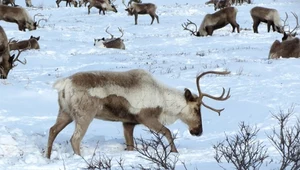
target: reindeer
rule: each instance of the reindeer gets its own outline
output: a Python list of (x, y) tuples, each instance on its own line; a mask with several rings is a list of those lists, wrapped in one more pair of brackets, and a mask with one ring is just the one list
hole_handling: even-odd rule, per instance
[[(237, 9), (233, 7), (229, 7), (222, 9), (212, 14), (206, 14), (202, 22), (198, 31), (197, 32), (197, 25), (193, 22), (189, 20), (188, 21), (187, 23), (182, 24), (182, 26), (184, 29), (185, 30), (190, 31), (192, 35), (197, 36), (203, 36), (212, 35), (214, 30), (220, 29), (229, 24), (231, 24), (232, 28), (233, 28), (232, 32), (235, 32), (235, 28), (237, 28), (237, 32), (239, 33), (240, 32), (239, 25), (236, 21)], [(195, 30), (190, 30), (192, 29), (188, 28), (191, 24), (192, 25), (196, 28)]]
[[(38, 41), (41, 38), (39, 37), (35, 37), (31, 36), (28, 40), (18, 41), (9, 41), (9, 45), (11, 52), (12, 50), (27, 49), (40, 49), (40, 47)], [(31, 46), (30, 47), (30, 48), (27, 47)]]
[(8, 75), (10, 70), (16, 66), (15, 62), (17, 61), (23, 64), (26, 64), (26, 60), (22, 61), (21, 61), (18, 59), (20, 55), (23, 50), (18, 50), (18, 53), (16, 57), (15, 58), (15, 54), (11, 55), (10, 54), (10, 49), (8, 44), (8, 40), (5, 32), (3, 28), (0, 25), (0, 79), (7, 79)]
[(106, 33), (108, 33), (111, 37), (112, 38), (107, 38), (109, 39), (102, 37), (104, 38), (98, 39), (94, 39), (94, 46), (96, 46), (104, 48), (112, 48), (121, 49), (125, 50), (125, 46), (122, 38), (124, 33), (122, 29), (120, 28), (118, 28), (119, 30), (122, 34), (119, 38), (114, 38), (114, 37), (110, 32), (109, 34), (108, 29), (109, 27), (106, 28)]
[(103, 11), (103, 15), (105, 15), (105, 11), (112, 11), (116, 13), (118, 12), (114, 4), (111, 4), (113, 3), (109, 0), (90, 0), (90, 4), (88, 6), (88, 14), (90, 14), (90, 9), (93, 7), (97, 7), (95, 8), (99, 9), (99, 13), (100, 15), (102, 10)]
[(127, 11), (129, 16), (135, 15), (135, 25), (137, 25), (138, 14), (145, 15), (143, 14), (148, 14), (150, 15), (152, 19), (151, 24), (152, 25), (155, 18), (156, 18), (158, 24), (159, 22), (159, 18), (156, 13), (157, 6), (155, 4), (151, 3), (131, 3), (130, 6), (126, 6), (124, 0), (122, 2), (125, 6), (126, 7), (125, 11)]
[(75, 130), (70, 141), (75, 154), (80, 155), (80, 144), (90, 124), (94, 118), (111, 121), (118, 121), (123, 122), (124, 134), (126, 145), (126, 149), (130, 151), (134, 149), (133, 132), (136, 125), (141, 124), (165, 136), (170, 144), (171, 152), (178, 152), (174, 144), (172, 135), (169, 129), (165, 125), (173, 123), (179, 119), (189, 126), (190, 135), (201, 136), (203, 131), (201, 112), (201, 105), (220, 114), (225, 109), (216, 109), (207, 105), (202, 101), (204, 96), (215, 100), (222, 101), (227, 100), (230, 96), (230, 88), (225, 97), (225, 90), (223, 87), (223, 93), (218, 97), (203, 93), (200, 89), (200, 79), (205, 75), (209, 74), (226, 75), (230, 73), (226, 71), (222, 72), (212, 71), (205, 72), (197, 76), (196, 80), (199, 96), (192, 94), (189, 89), (185, 89), (184, 92), (178, 90), (164, 85), (155, 80), (151, 74), (141, 69), (136, 69), (123, 72), (96, 71), (92, 72), (80, 72), (65, 78), (63, 78), (55, 82), (54, 87), (58, 92), (59, 113), (55, 124), (50, 128), (48, 142), (46, 157), (50, 159), (52, 147), (54, 141), (59, 132), (74, 120), (75, 122)]
[(231, 6), (230, 1), (231, 0), (222, 0), (218, 1), (215, 5), (214, 3), (214, 8), (215, 10), (220, 9), (227, 8), (225, 7), (230, 7)]
[(273, 32), (276, 31), (280, 33), (284, 32), (283, 31), (283, 27), (281, 22), (280, 17), (277, 10), (275, 9), (268, 8), (262, 7), (257, 6), (257, 7), (252, 8), (250, 11), (251, 16), (253, 20), (253, 27), (254, 33), (258, 33), (258, 27), (261, 21), (262, 22), (267, 23), (267, 28), (268, 32), (270, 32), (270, 28), (272, 25)]
[(69, 7), (71, 7), (71, 3), (72, 5), (73, 3), (74, 7), (77, 7), (78, 3), (76, 0), (56, 0), (57, 7), (61, 7), (59, 5), (61, 1), (66, 1), (66, 8), (69, 4)]
[[(300, 56), (300, 39), (296, 37), (295, 37), (297, 33), (293, 31), (296, 31), (299, 27), (300, 29), (298, 17), (295, 13), (292, 13), (294, 16), (296, 20), (296, 25), (295, 27), (291, 32), (290, 29), (288, 31), (284, 31), (284, 35), (281, 43), (279, 40), (275, 40), (272, 45), (270, 49), (268, 59), (277, 59), (281, 57), (284, 58), (288, 58), (292, 57), (299, 58)], [(284, 21), (284, 27), (287, 26), (286, 23), (288, 16), (286, 12), (286, 18)]]
[(10, 4), (12, 6), (18, 6), (15, 4), (15, 0), (2, 0), (2, 4), (5, 5), (9, 5)]
[(33, 20), (32, 19), (26, 10), (27, 9), (25, 9), (21, 7), (14, 7), (2, 5), (0, 5), (0, 20), (3, 20), (9, 22), (17, 23), (20, 31), (26, 31), (27, 28), (29, 31), (34, 30), (36, 30), (38, 23)]

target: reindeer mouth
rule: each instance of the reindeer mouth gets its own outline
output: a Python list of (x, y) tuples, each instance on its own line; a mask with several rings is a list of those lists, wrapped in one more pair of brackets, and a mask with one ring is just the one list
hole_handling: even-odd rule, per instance
[(190, 129), (190, 134), (194, 136), (201, 136), (203, 132), (202, 129), (192, 129), (191, 131)]

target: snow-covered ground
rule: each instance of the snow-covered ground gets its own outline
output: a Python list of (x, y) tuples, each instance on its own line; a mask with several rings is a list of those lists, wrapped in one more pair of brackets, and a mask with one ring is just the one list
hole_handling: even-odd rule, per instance
[[(256, 0), (251, 4), (244, 4), (238, 7), (237, 21), (241, 28), (240, 33), (232, 33), (230, 25), (214, 32), (213, 36), (203, 37), (190, 36), (189, 32), (183, 30), (181, 25), (188, 19), (200, 25), (205, 14), (214, 12), (214, 7), (205, 5), (205, 1), (185, 0), (168, 1), (150, 0), (158, 6), (157, 12), (160, 20), (159, 24), (150, 25), (151, 16), (139, 16), (138, 25), (134, 25), (134, 17), (128, 16), (123, 5), (120, 0), (116, 0), (118, 13), (109, 12), (104, 16), (98, 14), (97, 8), (92, 8), (89, 16), (86, 7), (77, 8), (65, 7), (65, 2), (61, 2), (61, 8), (57, 8), (54, 0), (34, 0), (32, 4), (40, 8), (27, 8), (31, 15), (41, 13), (48, 21), (40, 21), (41, 27), (34, 31), (19, 32), (16, 24), (0, 21), (0, 25), (4, 28), (8, 37), (18, 40), (28, 39), (32, 35), (41, 37), (39, 42), (41, 49), (22, 52), (20, 59), (26, 58), (27, 65), (18, 64), (9, 74), (8, 79), (0, 81), (0, 169), (69, 169), (86, 168), (86, 163), (82, 158), (74, 154), (69, 141), (74, 129), (73, 123), (63, 130), (55, 140), (51, 160), (45, 158), (45, 149), (47, 144), (49, 128), (54, 124), (58, 113), (57, 92), (52, 88), (52, 84), (58, 79), (80, 71), (95, 70), (122, 71), (138, 68), (147, 70), (153, 74), (155, 78), (167, 85), (180, 89), (188, 88), (197, 93), (195, 78), (201, 72), (211, 70), (228, 70), (232, 73), (228, 76), (206, 76), (201, 83), (204, 92), (218, 96), (221, 92), (221, 87), (231, 88), (231, 98), (223, 102), (208, 100), (207, 104), (216, 108), (226, 108), (220, 115), (203, 107), (202, 116), (204, 132), (201, 137), (191, 136), (186, 125), (179, 121), (167, 127), (179, 137), (175, 141), (179, 154), (179, 159), (185, 163), (189, 169), (207, 169), (216, 170), (220, 168), (214, 159), (214, 152), (213, 145), (224, 139), (224, 134), (233, 134), (237, 132), (239, 123), (243, 121), (251, 126), (256, 126), (261, 129), (258, 138), (267, 145), (271, 156), (275, 161), (268, 166), (263, 165), (261, 169), (269, 169), (277, 167), (276, 159), (278, 155), (271, 146), (266, 134), (270, 134), (273, 127), (277, 126), (277, 121), (272, 117), (272, 113), (277, 113), (281, 109), (286, 112), (293, 104), (295, 113), (290, 122), (294, 122), (296, 116), (300, 117), (300, 60), (294, 58), (288, 59), (268, 60), (269, 47), (277, 39), (281, 39), (282, 35), (275, 32), (267, 33), (266, 24), (260, 24), (259, 29), (260, 34), (254, 34), (252, 30), (252, 21), (249, 11), (255, 6), (263, 6), (277, 9), (283, 19), (286, 11), (290, 16), (288, 21), (292, 29), (296, 23), (290, 12), (294, 12), (300, 16), (300, 0)], [(98, 120), (93, 120), (81, 144), (82, 155), (87, 161), (91, 158), (98, 143), (97, 154), (105, 154), (109, 157), (113, 157), (113, 164), (117, 166), (116, 160), (122, 157), (125, 161), (125, 168), (140, 164), (149, 165), (146, 161), (138, 157), (138, 153), (125, 151), (122, 125), (118, 122), (110, 122)], [(116, 36), (120, 35), (118, 27), (124, 30), (124, 42), (127, 50), (106, 49), (93, 47), (94, 38), (110, 37), (104, 30), (109, 26), (111, 32)], [(141, 125), (136, 128), (134, 135), (138, 137), (151, 138), (149, 133), (145, 132), (145, 127)], [(18, 5), (25, 6), (24, 2), (16, 0)], [(183, 168), (179, 161), (178, 169)]]

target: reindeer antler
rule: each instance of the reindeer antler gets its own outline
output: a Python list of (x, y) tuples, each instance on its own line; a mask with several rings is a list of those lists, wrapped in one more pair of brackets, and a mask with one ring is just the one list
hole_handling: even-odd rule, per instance
[[(197, 25), (193, 22), (188, 19), (187, 20), (188, 22), (182, 24), (182, 26), (184, 29), (185, 30), (192, 32), (191, 33), (191, 35), (195, 35), (196, 37), (197, 33)], [(190, 25), (194, 25), (196, 27), (195, 31), (192, 30), (187, 27)]]
[(105, 33), (107, 33), (112, 36), (110, 37), (113, 38), (115, 37), (110, 33), (108, 32), (108, 28), (111, 26), (108, 26), (105, 31), (107, 32)]
[(222, 88), (223, 90), (222, 94), (219, 96), (218, 97), (214, 96), (204, 93), (201, 92), (200, 85), (200, 78), (207, 74), (214, 74), (225, 75), (231, 73), (227, 71), (220, 72), (214, 71), (206, 71), (208, 72), (204, 72), (198, 76), (197, 76), (196, 80), (197, 88), (199, 93), (199, 97), (198, 101), (205, 107), (211, 110), (217, 112), (220, 116), (221, 111), (225, 110), (223, 109), (216, 109), (211, 107), (207, 105), (202, 101), (204, 96), (215, 100), (221, 101), (228, 100), (226, 99), (230, 98), (230, 87), (229, 89), (226, 96), (224, 98), (225, 90), (226, 89)]
[(40, 13), (38, 13), (34, 15), (33, 20), (36, 21), (35, 18), (37, 16), (45, 16)]
[(125, 0), (122, 0), (122, 4), (127, 8), (129, 7), (125, 4)]
[(123, 37), (124, 33), (123, 28), (122, 30), (119, 26), (118, 29), (122, 34), (119, 38)]
[(25, 49), (19, 50), (21, 49), (18, 49), (18, 53), (16, 57), (15, 59), (14, 57), (12, 64), (13, 62), (13, 68), (14, 67), (18, 66), (16, 65), (18, 64), (14, 64), (16, 61), (17, 61), (24, 65), (28, 62), (27, 61), (25, 58), (24, 61), (22, 61), (18, 59), (21, 53), (26, 50), (31, 48), (31, 44), (28, 40), (28, 45)]

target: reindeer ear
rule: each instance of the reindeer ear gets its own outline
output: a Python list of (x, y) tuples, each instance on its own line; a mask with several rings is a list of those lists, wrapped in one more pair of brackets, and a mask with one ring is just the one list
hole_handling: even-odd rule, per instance
[(184, 89), (185, 91), (184, 95), (187, 102), (192, 102), (196, 101), (196, 100), (189, 89), (186, 88)]
[(40, 37), (39, 35), (36, 39), (37, 39), (38, 42), (40, 38)]

